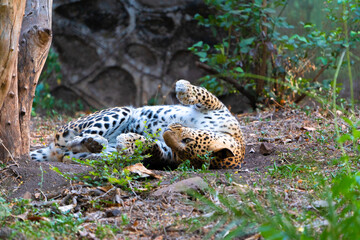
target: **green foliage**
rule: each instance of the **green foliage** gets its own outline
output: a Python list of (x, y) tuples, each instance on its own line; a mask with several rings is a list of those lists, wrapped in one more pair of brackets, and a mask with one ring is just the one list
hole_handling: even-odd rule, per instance
[(90, 185), (99, 186), (109, 183), (123, 188), (129, 190), (129, 184), (134, 180), (138, 178), (137, 176), (133, 176), (128, 170), (124, 169), (126, 167), (140, 162), (144, 159), (151, 156), (143, 153), (150, 147), (146, 145), (139, 141), (136, 141), (135, 143), (137, 147), (134, 151), (134, 153), (130, 156), (125, 155), (121, 152), (117, 152), (107, 153), (103, 151), (100, 157), (95, 159), (78, 159), (74, 158), (73, 161), (80, 164), (91, 167), (93, 170), (86, 174), (76, 175), (75, 176), (70, 173), (62, 173), (58, 168), (54, 167), (52, 169), (66, 178), (75, 181), (81, 181), (86, 183)]
[(83, 103), (79, 100), (70, 104), (65, 103), (62, 99), (57, 99), (51, 94), (48, 79), (52, 78), (56, 79), (57, 84), (60, 84), (62, 79), (61, 70), (61, 66), (59, 62), (58, 55), (51, 47), (43, 70), (40, 76), (38, 84), (35, 91), (35, 97), (33, 101), (32, 116), (36, 116), (36, 112), (45, 111), (46, 115), (51, 116), (57, 115), (59, 113), (56, 111), (64, 111), (73, 112), (76, 110), (80, 110), (84, 109)]
[[(357, 1), (332, 1), (328, 0), (324, 9), (335, 29), (327, 32), (321, 32), (315, 29), (315, 25), (310, 23), (302, 23), (309, 34), (304, 37), (296, 34), (289, 37), (276, 34), (275, 30), (267, 32), (273, 34), (272, 43), (276, 42), (276, 54), (281, 53), (290, 64), (297, 66), (299, 60), (309, 58), (307, 50), (315, 50), (320, 48), (322, 55), (315, 59), (315, 64), (332, 67), (336, 70), (332, 81), (327, 81), (316, 87), (325, 93), (323, 97), (318, 97), (329, 109), (329, 98), (333, 96), (333, 111), (341, 110), (346, 115), (340, 120), (334, 113), (335, 132), (325, 132), (321, 129), (308, 134), (308, 138), (316, 138), (317, 142), (321, 147), (325, 147), (332, 139), (336, 139), (338, 148), (342, 150), (342, 156), (336, 160), (337, 169), (329, 174), (322, 169), (314, 165), (311, 156), (306, 162), (302, 159), (283, 165), (274, 164), (269, 170), (269, 176), (275, 179), (304, 179), (307, 183), (301, 187), (317, 191), (314, 195), (309, 195), (303, 206), (295, 208), (289, 205), (285, 198), (284, 194), (270, 190), (272, 185), (266, 185), (255, 194), (252, 189), (239, 192), (241, 201), (236, 201), (233, 197), (211, 190), (208, 196), (192, 193), (201, 203), (197, 206), (203, 211), (203, 215), (187, 220), (194, 227), (190, 230), (200, 229), (209, 224), (213, 225), (207, 237), (214, 236), (219, 239), (229, 239), (248, 236), (259, 232), (264, 239), (357, 239), (360, 233), (358, 226), (360, 222), (360, 174), (358, 166), (360, 158), (360, 121), (354, 117), (354, 100), (351, 101), (352, 111), (348, 112), (337, 100), (337, 96), (340, 89), (336, 83), (337, 78), (341, 67), (348, 66), (349, 83), (352, 81), (351, 70), (351, 51), (359, 41), (358, 32), (354, 30), (359, 23), (360, 7)], [(226, 51), (226, 46), (232, 46), (224, 44), (225, 52), (220, 45), (213, 48), (200, 42), (191, 49), (200, 57), (200, 61), (205, 62), (213, 68), (220, 67), (216, 69), (220, 74), (215, 77), (229, 76), (229, 68), (234, 72), (235, 65), (226, 65), (228, 61), (222, 62), (221, 58), (216, 59), (216, 54), (222, 54), (228, 59), (230, 55), (222, 53), (232, 53), (232, 49)], [(280, 86), (288, 87), (291, 91), (308, 89), (297, 73), (288, 68), (283, 67), (285, 80), (294, 80)], [(253, 47), (261, 47), (260, 41), (255, 45), (258, 38), (245, 37), (242, 43), (243, 51), (238, 51), (237, 55), (250, 53)], [(210, 16), (199, 20), (205, 25), (221, 27), (221, 24), (215, 24), (214, 18), (220, 23), (223, 19)], [(232, 1), (211, 1), (211, 4), (220, 5), (223, 12), (234, 10), (233, 5), (229, 5), (228, 9), (223, 8)], [(274, 74), (269, 82), (274, 83), (279, 75)], [(241, 66), (245, 73), (249, 71), (248, 64)], [(257, 8), (252, 8), (252, 14), (257, 15)], [(340, 122), (349, 129), (343, 129), (339, 127)], [(314, 199), (322, 204), (305, 204), (313, 202)], [(292, 158), (297, 157), (286, 155), (279, 158)], [(256, 80), (252, 89), (256, 92)], [(230, 76), (241, 76), (241, 72)], [(272, 74), (279, 70), (272, 68)], [(271, 24), (271, 19), (267, 18), (267, 22)], [(250, 74), (243, 74), (243, 76), (254, 76)], [(262, 1), (253, 2), (259, 5)], [(273, 1), (274, 4), (282, 1)], [(242, 2), (236, 6), (244, 5)], [(254, 78), (265, 80), (267, 78)], [(267, 30), (271, 30), (269, 25)], [(273, 98), (279, 96), (275, 94)]]
[[(324, 200), (322, 206), (315, 207), (312, 211), (306, 211), (302, 217), (302, 225), (295, 224), (293, 218), (285, 211), (281, 211), (273, 208), (276, 215), (275, 217), (264, 222), (259, 229), (262, 235), (267, 239), (282, 239), (286, 238), (293, 239), (356, 239), (360, 235), (360, 230), (357, 226), (360, 221), (360, 205), (358, 200), (360, 196), (360, 171), (351, 175), (341, 174), (332, 180), (333, 184), (331, 188), (326, 190), (323, 194)], [(328, 184), (324, 183), (325, 187)]]
[[(94, 186), (100, 186), (109, 183), (116, 186), (121, 187), (126, 190), (136, 191), (137, 189), (130, 186), (133, 180), (139, 179), (139, 176), (131, 174), (125, 167), (141, 162), (145, 159), (152, 156), (148, 153), (154, 143), (154, 139), (162, 129), (158, 129), (158, 132), (151, 134), (146, 131), (146, 142), (144, 143), (138, 140), (135, 141), (136, 148), (134, 149), (134, 153), (129, 156), (121, 152), (117, 152), (117, 151), (109, 153), (104, 148), (99, 157), (94, 158), (96, 159), (79, 159), (73, 158), (72, 160), (75, 162), (92, 168), (93, 170), (88, 173), (79, 175), (74, 175), (70, 173), (62, 173), (57, 167), (52, 167), (53, 170), (68, 179), (75, 181), (81, 181)], [(150, 186), (146, 183), (141, 187), (150, 188)]]
[[(288, 24), (282, 14), (286, 10), (287, 0), (265, 1), (260, 0), (254, 1), (205, 0), (209, 7), (215, 9), (217, 13), (207, 16), (195, 15), (195, 19), (199, 21), (199, 24), (210, 28), (217, 37), (221, 39), (218, 44), (210, 45), (203, 42), (198, 42), (188, 49), (198, 56), (201, 62), (206, 63), (211, 70), (209, 75), (202, 78), (203, 85), (218, 95), (230, 91), (238, 91), (246, 96), (254, 107), (257, 103), (265, 103), (271, 100), (282, 104), (300, 101), (304, 92), (327, 95), (331, 89), (330, 81), (317, 82), (318, 77), (322, 74), (324, 69), (335, 66), (336, 61), (344, 48), (355, 48), (355, 44), (359, 41), (359, 32), (355, 30), (355, 26), (359, 24), (359, 8), (354, 1), (338, 1), (337, 7), (344, 10), (335, 9), (333, 5), (328, 6), (332, 1), (328, 0), (323, 9), (334, 26), (334, 30), (329, 31), (319, 30), (315, 24), (300, 22), (305, 30), (305, 35), (289, 34), (294, 27)], [(306, 73), (314, 70), (319, 69), (317, 76), (311, 79), (306, 77)], [(350, 32), (342, 30), (344, 23), (349, 25)]]
[(77, 239), (76, 234), (80, 229), (80, 224), (84, 222), (82, 219), (69, 213), (67, 214), (58, 214), (60, 212), (55, 204), (50, 208), (41, 208), (32, 206), (28, 200), (21, 199), (17, 199), (11, 202), (11, 203), (0, 197), (0, 222), (1, 226), (6, 226), (12, 230), (12, 235), (11, 239), (17, 239), (22, 235), (28, 239)]
[[(332, 185), (329, 189), (329, 182), (322, 180), (316, 190), (325, 189), (318, 194), (323, 198), (321, 205), (317, 206), (311, 205), (311, 207), (304, 205), (302, 209), (292, 209), (284, 200), (283, 196), (268, 190), (262, 189), (255, 195), (250, 188), (246, 193), (239, 193), (242, 202), (221, 192), (221, 194), (212, 189), (207, 197), (196, 192), (189, 194), (198, 199), (200, 203), (195, 206), (205, 213), (186, 221), (191, 226), (190, 231), (198, 230), (207, 225), (212, 224), (211, 231), (207, 233), (206, 239), (214, 235), (218, 239), (231, 239), (251, 235), (259, 232), (266, 239), (356, 239), (360, 233), (360, 229), (356, 227), (360, 221), (360, 206), (359, 202), (360, 194), (360, 172), (355, 172), (350, 175), (342, 173), (336, 176), (332, 181)], [(264, 195), (264, 199), (258, 197)], [(289, 209), (293, 210), (289, 214)], [(294, 211), (299, 214), (293, 214)]]

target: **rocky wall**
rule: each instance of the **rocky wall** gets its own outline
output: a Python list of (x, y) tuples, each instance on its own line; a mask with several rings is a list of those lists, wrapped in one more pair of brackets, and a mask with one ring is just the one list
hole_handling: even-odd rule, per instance
[(64, 100), (71, 101), (79, 96), (92, 106), (98, 108), (126, 105), (140, 106), (146, 104), (168, 104), (175, 103), (173, 91), (173, 85), (177, 79), (185, 78), (193, 82), (206, 73), (195, 66), (196, 58), (186, 49), (199, 40), (210, 43), (215, 42), (209, 30), (198, 26), (193, 17), (195, 13), (207, 14), (208, 10), (201, 0), (168, 0), (164, 1), (152, 0), (54, 0), (53, 30), (54, 32), (53, 45), (59, 56), (63, 78), (60, 85), (53, 83), (52, 85), (55, 96), (65, 98)]

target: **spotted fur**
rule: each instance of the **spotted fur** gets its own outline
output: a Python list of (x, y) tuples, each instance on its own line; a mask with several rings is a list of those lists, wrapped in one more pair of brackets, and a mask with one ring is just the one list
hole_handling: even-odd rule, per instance
[(149, 152), (153, 155), (146, 163), (156, 166), (176, 165), (188, 159), (196, 167), (200, 167), (205, 160), (203, 156), (210, 153), (210, 168), (240, 168), (244, 158), (245, 146), (239, 123), (224, 105), (212, 94), (204, 88), (191, 85), (187, 80), (179, 80), (176, 84), (176, 96), (182, 105), (146, 106), (140, 108), (124, 107), (117, 107), (103, 110), (77, 119), (61, 127), (55, 135), (54, 143), (46, 148), (31, 152), (32, 159), (38, 161), (62, 161), (66, 158), (87, 158), (99, 155), (105, 145), (105, 152), (121, 151), (125, 154), (131, 155), (136, 147), (135, 140), (146, 142), (146, 134), (158, 135), (151, 144)]

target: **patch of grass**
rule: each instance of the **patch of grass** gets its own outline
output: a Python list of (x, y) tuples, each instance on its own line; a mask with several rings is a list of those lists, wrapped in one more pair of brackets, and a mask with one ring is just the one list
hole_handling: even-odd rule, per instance
[(176, 181), (176, 180), (180, 178), (184, 178), (188, 177), (190, 173), (210, 173), (209, 166), (210, 168), (210, 163), (212, 159), (211, 154), (211, 152), (209, 152), (201, 156), (199, 154), (198, 157), (204, 162), (199, 169), (196, 168), (192, 165), (190, 160), (186, 160), (179, 165), (175, 171), (180, 172), (180, 174), (174, 176), (171, 180), (170, 182), (172, 183)]
[[(95, 159), (79, 159), (73, 158), (72, 160), (75, 162), (92, 168), (93, 170), (88, 173), (76, 175), (69, 173), (62, 173), (57, 167), (52, 167), (52, 169), (64, 177), (70, 180), (79, 182), (80, 181), (92, 186), (100, 186), (108, 184), (111, 184), (129, 191), (137, 191), (138, 187), (131, 184), (141, 176), (131, 174), (125, 167), (140, 163), (145, 159), (151, 157), (151, 155), (147, 153), (152, 146), (155, 138), (161, 130), (160, 128), (157, 133), (151, 134), (146, 132), (146, 143), (136, 139), (135, 144), (134, 153), (130, 156), (117, 151), (109, 153), (105, 152), (106, 148), (101, 152), (100, 156)], [(144, 181), (140, 184), (136, 183), (135, 185), (140, 185), (141, 187), (149, 190), (153, 187), (148, 182)]]
[(5, 226), (10, 229), (11, 233), (10, 239), (16, 239), (22, 236), (28, 239), (77, 239), (77, 232), (81, 229), (80, 225), (84, 220), (70, 213), (64, 214), (58, 212), (60, 212), (55, 204), (50, 207), (35, 207), (29, 203), (29, 200), (21, 199), (16, 199), (11, 202), (9, 202), (3, 198), (0, 198), (0, 222), (1, 226)]
[(79, 181), (83, 182), (92, 186), (101, 186), (105, 184), (110, 184), (121, 187), (127, 190), (131, 190), (130, 184), (134, 180), (138, 179), (139, 177), (131, 174), (128, 170), (124, 169), (126, 167), (140, 162), (151, 155), (142, 153), (146, 151), (147, 147), (140, 142), (141, 141), (136, 141), (135, 143), (137, 147), (134, 151), (134, 154), (130, 156), (125, 155), (120, 152), (116, 152), (108, 153), (102, 152), (100, 158), (94, 159), (71, 159), (75, 162), (87, 166), (91, 167), (93, 170), (88, 173), (76, 175), (69, 173), (62, 173), (58, 168), (54, 167), (52, 169), (64, 177), (73, 181)]

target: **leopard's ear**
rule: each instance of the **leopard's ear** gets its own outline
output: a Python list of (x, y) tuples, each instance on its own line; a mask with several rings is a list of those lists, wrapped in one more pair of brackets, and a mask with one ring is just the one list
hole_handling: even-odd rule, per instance
[(232, 150), (225, 145), (226, 144), (219, 143), (215, 143), (210, 146), (209, 150), (213, 152), (215, 156), (224, 159), (230, 157), (234, 157), (235, 155)]
[(213, 151), (215, 156), (219, 158), (224, 159), (230, 157), (234, 157), (235, 155), (230, 149), (226, 148), (220, 148), (218, 149), (217, 149)]

